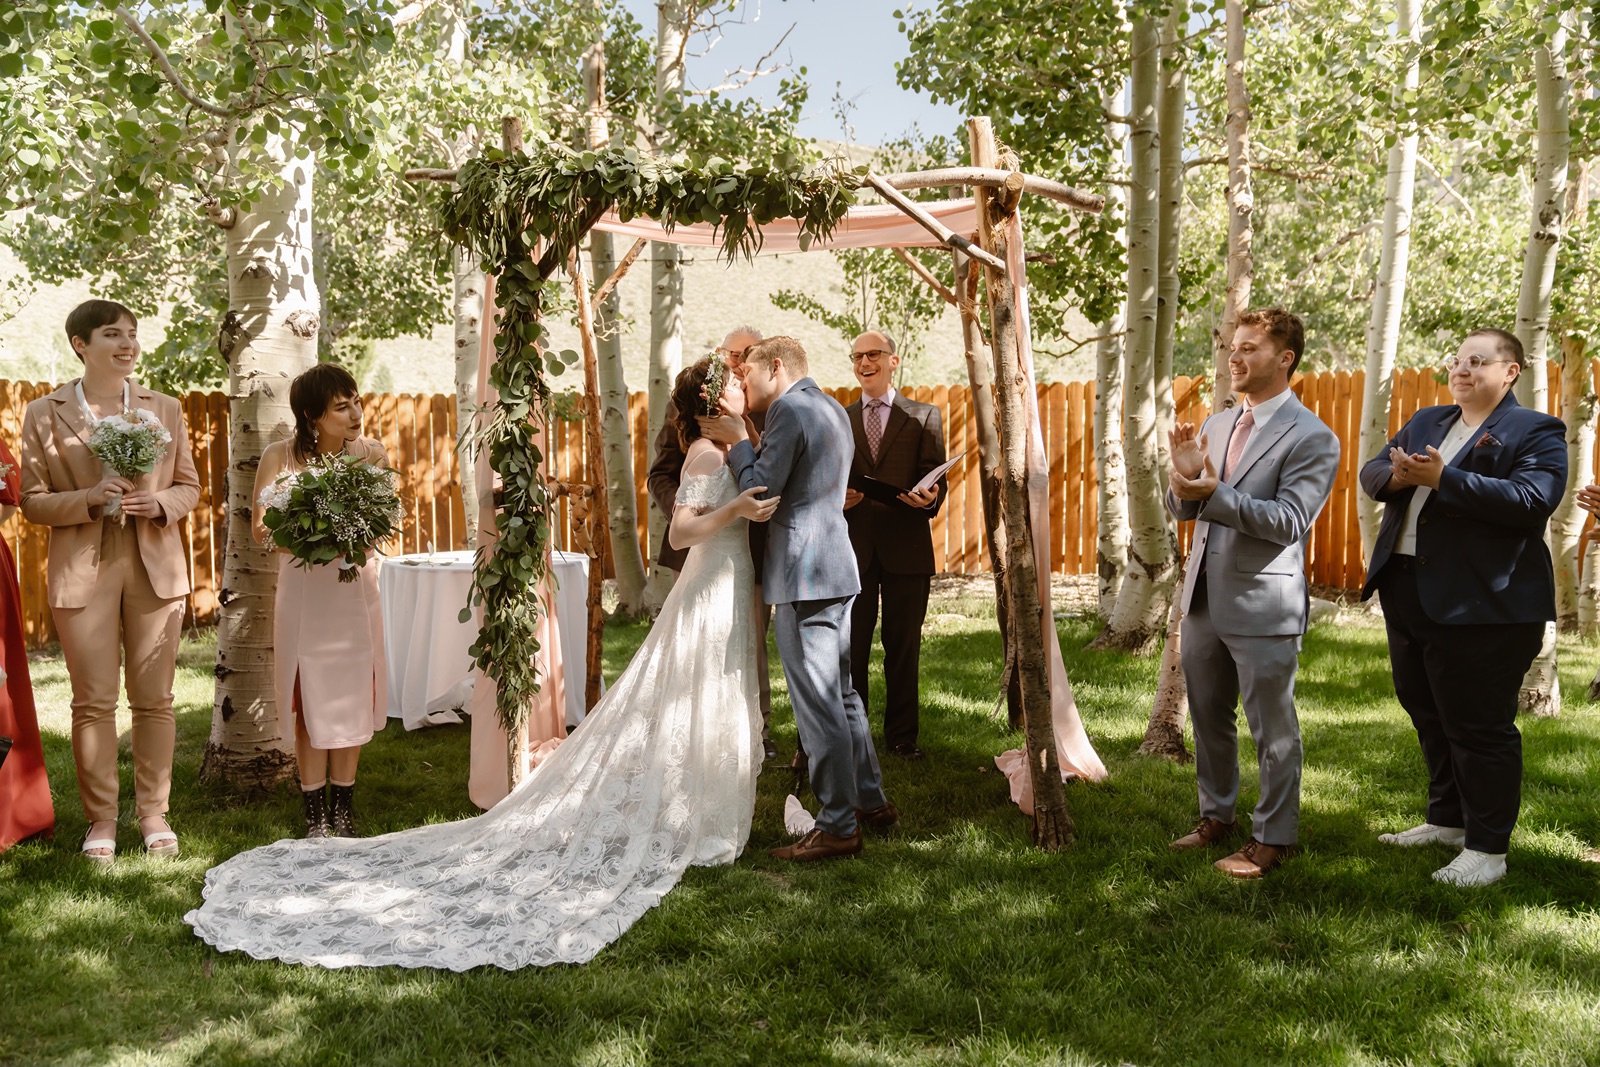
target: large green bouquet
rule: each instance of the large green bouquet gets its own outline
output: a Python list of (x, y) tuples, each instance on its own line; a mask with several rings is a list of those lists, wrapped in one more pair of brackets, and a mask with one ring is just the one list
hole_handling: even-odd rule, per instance
[(340, 582), (353, 582), (375, 546), (398, 531), (401, 506), (394, 482), (394, 472), (346, 455), (315, 459), (299, 473), (284, 476), (262, 493), (260, 501), (264, 506), (263, 524), (271, 531), (274, 544), (290, 553), (300, 566), (310, 566), (340, 563)]

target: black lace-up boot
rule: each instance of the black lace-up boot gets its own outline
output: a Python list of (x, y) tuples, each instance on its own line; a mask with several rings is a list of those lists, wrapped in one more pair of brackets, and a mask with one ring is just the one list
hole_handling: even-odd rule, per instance
[(335, 784), (331, 786), (331, 835), (338, 837), (358, 837), (353, 807), (353, 797), (354, 785), (343, 786)]
[(320, 786), (312, 790), (302, 790), (306, 826), (305, 839), (322, 839), (330, 836), (330, 823), (325, 788)]

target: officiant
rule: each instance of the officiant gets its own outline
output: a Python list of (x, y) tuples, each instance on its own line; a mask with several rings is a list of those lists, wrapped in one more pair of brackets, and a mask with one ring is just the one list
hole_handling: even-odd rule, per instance
[(882, 331), (868, 331), (855, 338), (850, 357), (863, 397), (847, 408), (855, 444), (850, 487), (845, 494), (845, 513), (862, 586), (852, 610), (851, 670), (853, 684), (871, 718), (868, 677), (874, 633), (881, 615), (885, 686), (883, 740), (889, 754), (908, 760), (920, 759), (918, 683), (921, 637), (935, 565), (930, 523), (949, 490), (944, 476), (923, 492), (912, 488), (946, 460), (941, 414), (936, 406), (911, 400), (898, 392), (892, 381), (901, 361), (892, 338)]

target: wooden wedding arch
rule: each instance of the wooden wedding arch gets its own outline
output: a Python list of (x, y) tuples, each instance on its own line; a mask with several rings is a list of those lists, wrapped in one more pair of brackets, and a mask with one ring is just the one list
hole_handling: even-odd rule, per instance
[[(546, 142), (524, 149), (519, 121), (506, 119), (502, 149), (454, 170), (414, 168), (405, 177), (455, 183), (440, 212), (447, 237), (472, 251), (495, 281), (498, 310), (486, 378), (492, 406), (475, 431), (479, 455), (476, 496), (487, 521), (475, 568), (472, 603), (483, 608), (483, 624), (472, 654), (493, 688), (496, 711), (510, 741), (512, 785), (518, 773), (528, 712), (540, 688), (538, 653), (546, 608), (538, 592), (547, 574), (552, 503), (563, 494), (587, 498), (591, 547), (607, 536), (605, 485), (549, 482), (542, 471), (542, 430), (550, 422), (550, 375), (564, 364), (545, 349), (542, 320), (559, 272), (566, 272), (581, 340), (591, 447), (599, 448), (597, 354), (591, 309), (613, 289), (649, 240), (717, 247), (728, 259), (782, 246), (811, 250), (844, 247), (892, 247), (921, 280), (959, 310), (978, 430), (985, 521), (1006, 653), (1003, 687), (1024, 727), (1033, 797), (1033, 837), (1042, 848), (1064, 847), (1073, 835), (1058, 759), (1058, 729), (1076, 734), (1075, 770), (1097, 778), (1105, 772), (1083, 735), (1053, 627), (1046, 624), (1049, 600), (1047, 484), (1035, 393), (1020, 203), (1027, 193), (1088, 213), (1103, 211), (1104, 198), (1022, 172), (1015, 155), (997, 145), (988, 118), (967, 121), (972, 166), (887, 175), (842, 165), (786, 170), (742, 166), (721, 160), (686, 162), (648, 157), (629, 147), (578, 151)], [(635, 237), (633, 248), (591, 294), (578, 247), (592, 228)], [(598, 697), (599, 571), (591, 565), (588, 706)], [(903, 249), (944, 246), (953, 253), (953, 281), (947, 285)], [(970, 187), (972, 198), (935, 204), (912, 201), (901, 190)], [(886, 206), (855, 207), (856, 191), (873, 190)], [(977, 301), (981, 274), (988, 316), (987, 331)]]

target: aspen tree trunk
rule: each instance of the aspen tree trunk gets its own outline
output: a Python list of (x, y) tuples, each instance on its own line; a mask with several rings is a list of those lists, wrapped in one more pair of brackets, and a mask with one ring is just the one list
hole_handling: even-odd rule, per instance
[[(1517, 400), (1540, 411), (1546, 410), (1548, 399), (1546, 367), (1552, 289), (1558, 248), (1565, 227), (1566, 191), (1570, 146), (1569, 132), (1571, 87), (1566, 58), (1569, 16), (1562, 15), (1556, 30), (1534, 53), (1538, 123), (1534, 139), (1534, 178), (1530, 229), (1517, 310), (1516, 334), (1522, 342), (1529, 365), (1517, 382)], [(1546, 626), (1544, 644), (1525, 677), (1519, 697), (1519, 709), (1544, 717), (1560, 714), (1560, 694), (1557, 666), (1556, 624)]]
[(1185, 169), (1186, 55), (1182, 42), (1188, 6), (1181, 0), (1175, 0), (1161, 23), (1159, 84), (1157, 101), (1159, 186), (1159, 217), (1157, 235), (1157, 292), (1155, 330), (1155, 377), (1157, 469), (1163, 495), (1167, 486), (1169, 460), (1167, 434), (1175, 423), (1172, 375), (1175, 338), (1181, 292), (1178, 271)]
[(1155, 106), (1160, 65), (1158, 27), (1150, 17), (1137, 15), (1132, 30), (1131, 184), (1129, 190), (1127, 369), (1123, 420), (1131, 532), (1129, 566), (1109, 623), (1091, 647), (1146, 653), (1160, 635), (1176, 575), (1175, 544), (1166, 520), (1158, 466), (1155, 372), (1159, 148)]
[[(1394, 132), (1396, 140), (1389, 152), (1380, 260), (1366, 334), (1366, 358), (1358, 450), (1359, 462), (1375, 455), (1388, 439), (1390, 398), (1406, 292), (1419, 135), (1410, 118), (1401, 118)], [(1418, 88), (1421, 33), (1421, 0), (1397, 0), (1397, 46), (1408, 50), (1395, 100)], [(1381, 520), (1380, 504), (1364, 493), (1357, 493), (1359, 524), (1363, 555), (1369, 560)]]
[[(1124, 361), (1125, 297), (1119, 310), (1099, 326), (1096, 347), (1096, 387), (1093, 417), (1097, 481), (1097, 615), (1102, 622), (1109, 622), (1125, 578), (1130, 540), (1126, 473), (1122, 437), (1122, 416), (1125, 388)], [(1127, 234), (1125, 222), (1126, 196), (1121, 185), (1113, 184), (1107, 190), (1107, 210), (1123, 216), (1116, 238), (1117, 244), (1126, 248)], [(1125, 125), (1111, 121), (1106, 127), (1113, 161), (1121, 161), (1120, 173), (1126, 173)], [(1107, 94), (1105, 104), (1107, 113), (1121, 112), (1126, 105), (1126, 90)]]
[[(1029, 516), (1028, 477), (1028, 436), (1031, 431), (1023, 391), (1033, 387), (1024, 368), (1027, 355), (1020, 347), (1030, 342), (1020, 324), (1015, 279), (991, 267), (985, 270), (995, 368), (995, 396), (1001, 458), (1001, 502), (1004, 517), (1008, 602), (1015, 668), (1020, 683), (1030, 774), (1034, 794), (1033, 841), (1048, 852), (1071, 845), (1074, 829), (1060, 772), (1054, 729), (1050, 669), (1043, 626), (1054, 624), (1044, 616)], [(979, 218), (979, 244), (987, 251), (1007, 260), (1007, 213), (994, 193), (982, 188), (975, 191)], [(974, 118), (967, 122), (974, 166), (996, 166), (996, 148), (988, 119)], [(1010, 259), (1019, 269), (1024, 258), (1019, 254)]]
[[(646, 574), (638, 531), (628, 391), (624, 374), (620, 328), (620, 294), (615, 286), (594, 312), (600, 434), (606, 492), (609, 541), (619, 597), (618, 612), (631, 619), (645, 613)], [(589, 149), (603, 149), (611, 141), (605, 109), (606, 62), (603, 35), (583, 55), (583, 73), (587, 97), (587, 140)], [(610, 277), (617, 264), (612, 234), (591, 230), (589, 236), (593, 276), (599, 283)]]
[(275, 695), (273, 630), (278, 556), (270, 547), (255, 544), (251, 528), (254, 480), (265, 445), (292, 435), (294, 421), (288, 406), (289, 380), (316, 363), (321, 299), (314, 280), (311, 225), (314, 158), (294, 159), (292, 145), (274, 135), (264, 147), (282, 162), (282, 183), (241, 212), (220, 211), (212, 219), (225, 228), (230, 308), (219, 333), (219, 346), (229, 369), (230, 425), (228, 487), (228, 537), (218, 616), (218, 643), (213, 720), (201, 776), (238, 789), (268, 788), (294, 773), (292, 737)]
[(1590, 360), (1583, 336), (1568, 334), (1562, 340), (1561, 398), (1562, 416), (1566, 426), (1568, 473), (1565, 493), (1551, 520), (1549, 536), (1555, 575), (1557, 627), (1563, 633), (1576, 633), (1580, 630), (1578, 597), (1579, 569), (1579, 541), (1587, 513), (1577, 506), (1576, 494), (1579, 489), (1593, 483), (1596, 399)]
[[(662, 427), (675, 378), (682, 366), (684, 273), (682, 250), (675, 244), (657, 242), (650, 245), (651, 275), (650, 344), (647, 378), (649, 435), (654, 443)], [(688, 0), (658, 0), (656, 91), (657, 120), (653, 136), (657, 150), (664, 150), (667, 133), (659, 118), (670, 102), (681, 98), (684, 80), (684, 49), (692, 16)], [(658, 610), (673, 582), (673, 572), (652, 559), (646, 601), (651, 610)], [(652, 500), (648, 503), (649, 539), (652, 547), (660, 544), (669, 519)]]
[[(985, 342), (977, 305), (979, 267), (960, 251), (953, 251), (954, 277), (970, 390), (972, 413), (980, 453), (980, 493), (985, 533), (996, 592), (997, 620), (1004, 649), (1011, 649), (1006, 570), (1006, 555), (1000, 497), (1001, 475), (1001, 454), (995, 408), (993, 355)], [(1005, 677), (1005, 697), (1010, 728), (1018, 729), (1023, 721), (1020, 681), (1014, 669)]]
[(478, 542), (478, 509), (472, 505), (469, 484), (476, 465), (476, 446), (473, 434), (478, 409), (476, 388), (481, 351), (480, 334), (486, 279), (472, 254), (460, 246), (452, 248), (454, 353), (454, 377), (457, 418), (456, 465), (457, 479), (463, 496), (467, 547), (475, 550)]
[[(1175, 4), (1163, 21), (1161, 31), (1161, 93), (1159, 103), (1160, 155), (1160, 221), (1158, 233), (1158, 304), (1156, 325), (1158, 422), (1157, 439), (1163, 446), (1174, 421), (1171, 371), (1180, 289), (1177, 269), (1183, 193), (1186, 85), (1182, 44), (1185, 14), (1182, 4)], [(1189, 759), (1183, 740), (1183, 726), (1187, 716), (1186, 687), (1181, 664), (1181, 597), (1171, 596), (1166, 633), (1149, 722), (1139, 752), (1184, 761)], [(1164, 446), (1161, 451), (1162, 492), (1166, 489), (1169, 457)]]
[(1225, 86), (1227, 105), (1225, 128), (1228, 162), (1226, 205), (1229, 222), (1226, 293), (1221, 324), (1214, 332), (1214, 412), (1234, 405), (1228, 362), (1233, 338), (1240, 317), (1249, 308), (1253, 281), (1253, 187), (1249, 133), (1250, 101), (1245, 74), (1245, 35), (1243, 0), (1225, 0)]

